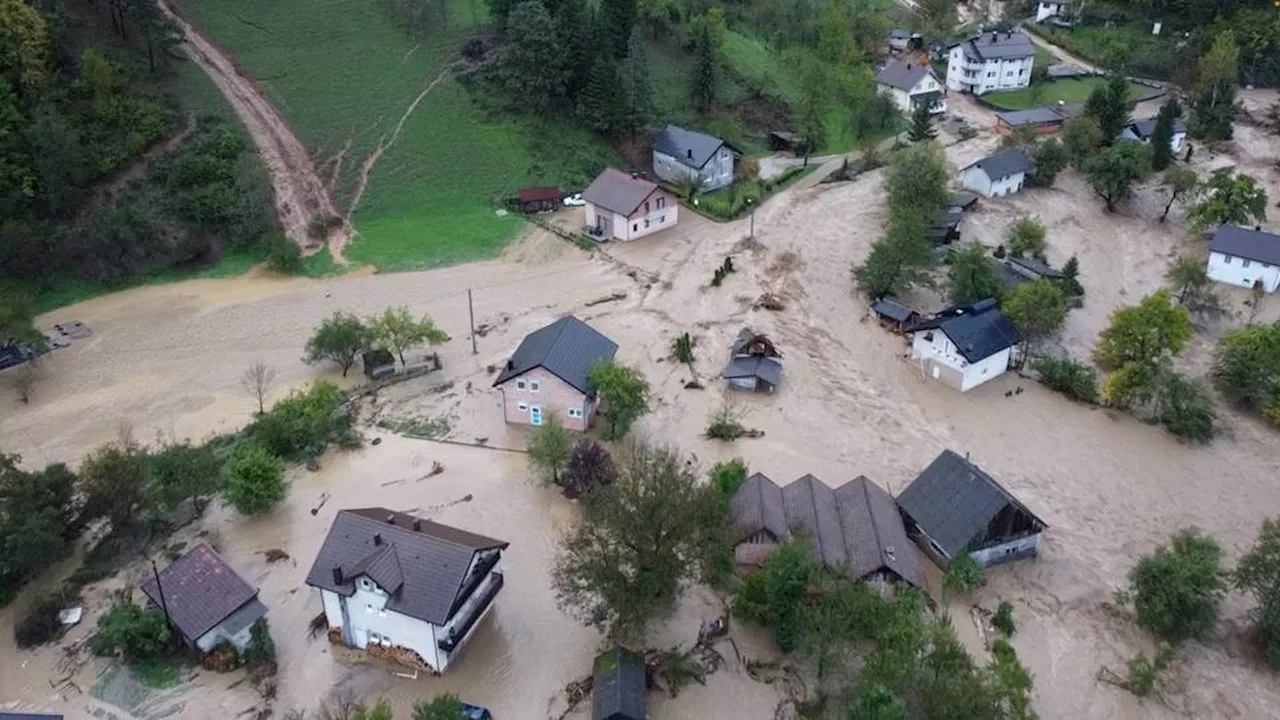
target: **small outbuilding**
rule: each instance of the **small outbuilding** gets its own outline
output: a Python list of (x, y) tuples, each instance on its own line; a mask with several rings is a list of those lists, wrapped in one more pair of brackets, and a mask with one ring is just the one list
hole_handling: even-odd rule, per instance
[[(1119, 135), (1119, 139), (1151, 144), (1157, 122), (1157, 118), (1148, 118), (1141, 120), (1135, 121), (1127, 125)], [(1174, 119), (1173, 134), (1170, 140), (1170, 148), (1173, 153), (1181, 152), (1187, 136), (1187, 128), (1181, 119)]]
[(963, 219), (963, 210), (950, 208), (939, 214), (934, 220), (928, 232), (929, 238), (934, 245), (948, 245), (959, 240), (961, 236), (960, 225)]
[(748, 328), (743, 328), (731, 348), (730, 361), (721, 375), (734, 387), (756, 391), (774, 392), (780, 383), (782, 366), (781, 354), (767, 336), (755, 333)]
[(646, 720), (647, 672), (643, 657), (625, 648), (618, 646), (597, 656), (593, 665), (592, 704), (592, 720)]
[(895, 299), (889, 298), (882, 298), (874, 302), (871, 309), (879, 321), (882, 327), (900, 333), (905, 327), (920, 320), (918, 313)]
[(956, 211), (966, 212), (976, 207), (978, 199), (978, 194), (968, 191), (962, 190), (954, 193), (948, 204), (948, 212)]
[(771, 131), (768, 137), (770, 150), (776, 152), (790, 152), (796, 156), (804, 155), (810, 148), (810, 144), (807, 138), (799, 134), (786, 131)]
[(1015, 147), (1003, 150), (980, 160), (966, 167), (963, 172), (963, 186), (987, 197), (998, 197), (1018, 192), (1025, 184), (1027, 175), (1032, 167), (1030, 159), (1024, 149)]
[(249, 643), (251, 626), (266, 615), (267, 609), (258, 599), (258, 591), (241, 578), (208, 543), (201, 543), (144, 583), (141, 588), (155, 609), (165, 612), (186, 646), (208, 652), (224, 640), (243, 652)]
[(1006, 261), (1013, 271), (1031, 280), (1039, 280), (1043, 279), (1060, 280), (1065, 277), (1062, 272), (1035, 258), (1029, 257), (1011, 257)]
[(997, 113), (996, 129), (999, 134), (1005, 136), (1011, 135), (1014, 131), (1024, 127), (1031, 127), (1040, 135), (1053, 135), (1058, 133), (1066, 122), (1080, 113), (1083, 108), (1082, 104), (1059, 103), (1055, 105)]
[(518, 190), (518, 197), (521, 213), (532, 213), (558, 210), (561, 206), (563, 195), (559, 187), (529, 187)]
[(965, 551), (983, 567), (1035, 556), (1040, 535), (1048, 526), (987, 473), (964, 457), (948, 449), (943, 451), (897, 498), (907, 533), (941, 567), (946, 568), (957, 555)]

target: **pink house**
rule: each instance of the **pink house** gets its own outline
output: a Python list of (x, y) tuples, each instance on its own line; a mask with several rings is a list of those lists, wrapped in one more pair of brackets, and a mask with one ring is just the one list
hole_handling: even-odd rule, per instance
[(630, 241), (676, 225), (678, 216), (678, 203), (673, 195), (651, 181), (610, 168), (603, 171), (582, 194), (585, 204), (585, 220), (588, 234), (602, 240), (612, 239)]
[(542, 425), (547, 413), (555, 412), (561, 418), (566, 429), (584, 431), (589, 428), (596, 410), (597, 400), (588, 380), (590, 368), (599, 361), (613, 359), (617, 349), (617, 344), (570, 314), (527, 335), (505, 364), (494, 383), (502, 391), (505, 421), (509, 423), (534, 426)]

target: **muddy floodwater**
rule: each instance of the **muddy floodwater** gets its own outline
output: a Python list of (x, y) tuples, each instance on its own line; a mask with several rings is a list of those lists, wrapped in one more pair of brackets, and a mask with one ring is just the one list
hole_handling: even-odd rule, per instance
[[(930, 381), (905, 359), (906, 345), (871, 322), (849, 276), (885, 223), (879, 171), (846, 183), (819, 185), (804, 181), (759, 207), (752, 239), (746, 221), (719, 225), (685, 212), (676, 229), (588, 254), (544, 232), (530, 232), (500, 259), (422, 273), (350, 276), (320, 282), (256, 277), (142, 288), (60, 310), (41, 322), (85, 321), (96, 334), (50, 356), (29, 407), (17, 403), (0, 373), (0, 446), (32, 465), (78, 459), (128, 426), (135, 438), (201, 437), (239, 427), (255, 406), (238, 381), (246, 366), (262, 360), (278, 372), (273, 398), (327, 370), (299, 362), (309, 329), (337, 309), (367, 314), (395, 304), (431, 314), (454, 339), (440, 349), (444, 370), (382, 391), (362, 408), (367, 435), (382, 444), (325, 456), (320, 472), (292, 471), (289, 501), (264, 517), (247, 521), (216, 508), (203, 525), (219, 536), (227, 559), (261, 590), (279, 647), (281, 670), (276, 708), (311, 707), (336, 688), (389, 699), (400, 711), (445, 690), (490, 707), (500, 719), (559, 717), (564, 684), (585, 675), (602, 639), (559, 611), (548, 581), (558, 538), (576, 519), (576, 506), (531, 480), (521, 453), (523, 432), (504, 426), (492, 374), (527, 332), (571, 311), (619, 343), (618, 359), (641, 368), (654, 389), (654, 406), (636, 432), (682, 449), (700, 469), (738, 455), (783, 485), (809, 472), (835, 486), (863, 473), (897, 493), (944, 448), (967, 454), (1049, 524), (1038, 559), (992, 569), (973, 598), (951, 605), (956, 625), (979, 657), (984, 652), (969, 621), (969, 606), (1012, 602), (1018, 631), (1012, 642), (1035, 678), (1035, 711), (1044, 718), (1272, 718), (1280, 704), (1280, 688), (1246, 643), (1249, 601), (1232, 593), (1213, 638), (1180, 649), (1164, 701), (1140, 701), (1094, 677), (1153, 645), (1112, 600), (1135, 561), (1182, 527), (1199, 527), (1220, 539), (1231, 563), (1251, 544), (1263, 519), (1280, 513), (1280, 442), (1274, 428), (1222, 408), (1227, 434), (1208, 447), (1188, 446), (1124, 414), (1077, 405), (1012, 372), (963, 395)], [(388, 506), (511, 542), (504, 559), (507, 582), (492, 612), (447, 677), (407, 679), (344, 654), (306, 633), (320, 602), (301, 582), (337, 509)], [(1051, 263), (1078, 256), (1086, 305), (1072, 312), (1059, 345), (1083, 356), (1114, 310), (1159, 287), (1168, 264), (1181, 253), (1204, 253), (1204, 244), (1181, 228), (1179, 210), (1159, 225), (1160, 190), (1144, 186), (1126, 211), (1108, 216), (1080, 178), (1067, 171), (1054, 188), (981, 203), (962, 228), (965, 236), (994, 246), (1017, 216), (1034, 213), (1047, 225)], [(18, 653), (11, 645), (11, 621), (37, 587), (0, 615), (0, 698), (80, 717), (105, 706), (63, 686), (56, 688), (60, 648)], [(781, 690), (749, 678), (732, 649), (725, 668), (672, 699), (650, 694), (653, 718), (772, 718)], [(745, 325), (768, 334), (784, 355), (783, 383), (775, 395), (730, 395), (718, 379), (731, 338)], [(199, 672), (169, 696), (184, 717), (234, 717), (259, 701), (236, 677)], [(1280, 198), (1276, 139), (1242, 125), (1230, 154), (1196, 153), (1200, 170), (1238, 162)], [(672, 616), (651, 628), (649, 645), (688, 647), (702, 622), (723, 612), (714, 594), (695, 587)], [(728, 401), (764, 436), (727, 445), (702, 438), (708, 415)], [(953, 166), (962, 166), (995, 148), (987, 111), (957, 99), (953, 108), (983, 130), (979, 137), (946, 148)], [(1245, 317), (1240, 294), (1228, 294), (1234, 315), (1201, 328), (1180, 362), (1203, 372), (1216, 336)], [(762, 634), (735, 628), (735, 643), (744, 657), (768, 657), (775, 651)], [(696, 340), (693, 372), (669, 358), (672, 339), (686, 331)], [(105, 605), (104, 589), (90, 589), (85, 620), (62, 644), (84, 637)], [(738, 268), (718, 289), (708, 286), (712, 271), (730, 254)], [(481, 331), (474, 355), (468, 337), (468, 287)], [(397, 436), (426, 429), (469, 447)], [(95, 662), (76, 670), (77, 686), (93, 685)], [(941, 299), (922, 291), (908, 299), (934, 310)], [(757, 309), (764, 292), (779, 298), (785, 310)], [(282, 548), (292, 559), (268, 565), (262, 552)], [(576, 209), (555, 217), (570, 226), (583, 222)], [(1258, 313), (1264, 321), (1280, 316), (1274, 301)], [(684, 389), (695, 373), (706, 390)], [(426, 478), (435, 461), (446, 471)]]

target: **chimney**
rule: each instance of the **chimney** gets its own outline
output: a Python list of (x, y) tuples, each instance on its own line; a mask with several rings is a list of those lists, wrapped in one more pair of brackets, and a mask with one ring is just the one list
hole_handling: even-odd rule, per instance
[(687, 153), (687, 158), (691, 160), (693, 156), (691, 147), (686, 151)]
[(388, 514), (386, 518), (386, 523), (391, 525), (395, 525), (395, 518), (394, 514)]
[(998, 42), (999, 37), (999, 33), (997, 29), (996, 31), (993, 31), (992, 36), (992, 42)]
[(373, 541), (375, 546), (381, 546), (383, 541), (382, 537), (380, 533), (375, 533), (373, 537)]
[(507, 370), (514, 369), (514, 363), (513, 361), (509, 359), (506, 364)]
[(896, 560), (895, 551), (894, 546), (888, 546), (883, 550), (886, 556), (890, 561)]
[(422, 532), (422, 520), (419, 518), (414, 518), (412, 524), (412, 529), (417, 532)]
[(333, 580), (335, 585), (341, 585), (344, 583), (344, 579), (343, 572), (340, 566), (333, 566), (332, 570), (332, 574)]
[(1260, 232), (1261, 232), (1261, 227), (1260, 225), (1256, 225), (1255, 227), (1255, 231)]
[(635, 180), (639, 178), (639, 174), (635, 171), (631, 171), (630, 175), (633, 180)]

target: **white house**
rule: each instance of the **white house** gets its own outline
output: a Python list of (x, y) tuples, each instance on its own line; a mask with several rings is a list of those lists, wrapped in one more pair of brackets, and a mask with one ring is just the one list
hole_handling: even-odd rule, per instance
[(1057, 17), (1065, 17), (1069, 11), (1069, 6), (1068, 2), (1051, 0), (1047, 1), (1042, 0), (1038, 3), (1035, 22), (1041, 23), (1050, 18)]
[(982, 159), (964, 168), (962, 178), (964, 187), (988, 197), (998, 197), (1017, 192), (1025, 185), (1026, 177), (1032, 168), (1029, 156), (1022, 148), (1009, 148)]
[(1228, 225), (1223, 225), (1216, 230), (1210, 243), (1207, 273), (1210, 278), (1218, 282), (1249, 288), (1259, 283), (1265, 292), (1272, 293), (1280, 289), (1280, 236), (1257, 228), (1251, 229)]
[(582, 194), (587, 233), (600, 240), (615, 239), (623, 241), (634, 240), (674, 226), (678, 223), (678, 203), (675, 197), (654, 182), (610, 168), (603, 171)]
[(903, 330), (911, 340), (912, 358), (927, 376), (965, 392), (1005, 373), (1016, 360), (1015, 353), (1022, 339), (1016, 328), (999, 310), (995, 299), (987, 299), (977, 303), (949, 308), (929, 319), (907, 327)]
[(445, 672), (492, 607), (505, 579), (497, 566), (508, 543), (383, 508), (340, 510), (307, 576), (306, 584), (319, 589), (331, 640), (416, 668), (439, 674)]
[(987, 473), (964, 457), (950, 450), (944, 450), (896, 499), (909, 535), (940, 567), (946, 568), (956, 556), (966, 552), (982, 567), (1036, 556), (1040, 536), (1048, 526)]
[(258, 600), (258, 591), (241, 578), (208, 543), (201, 543), (144, 583), (141, 588), (154, 609), (164, 612), (186, 646), (208, 653), (224, 640), (242, 652), (249, 645), (252, 625), (265, 615), (268, 609)]
[(700, 193), (728, 186), (733, 182), (734, 160), (735, 149), (728, 143), (716, 137), (684, 129), (674, 125), (667, 125), (653, 141), (653, 170), (656, 176), (665, 181), (674, 183), (689, 179), (698, 179)]
[(910, 114), (922, 105), (928, 107), (931, 114), (945, 112), (946, 108), (942, 83), (930, 67), (910, 60), (892, 60), (877, 74), (876, 81), (880, 92), (890, 97), (899, 111)]
[(987, 31), (950, 48), (946, 86), (953, 90), (980, 95), (997, 90), (1011, 90), (1029, 87), (1031, 78), (1035, 53), (1033, 44), (1027, 36), (1020, 31), (1007, 32)]
[[(1147, 145), (1151, 142), (1157, 120), (1156, 118), (1149, 118), (1133, 122), (1125, 126), (1119, 137), (1121, 139), (1141, 142)], [(1180, 119), (1174, 119), (1174, 131), (1170, 143), (1170, 147), (1173, 153), (1179, 153), (1182, 149), (1187, 136), (1187, 127)]]

